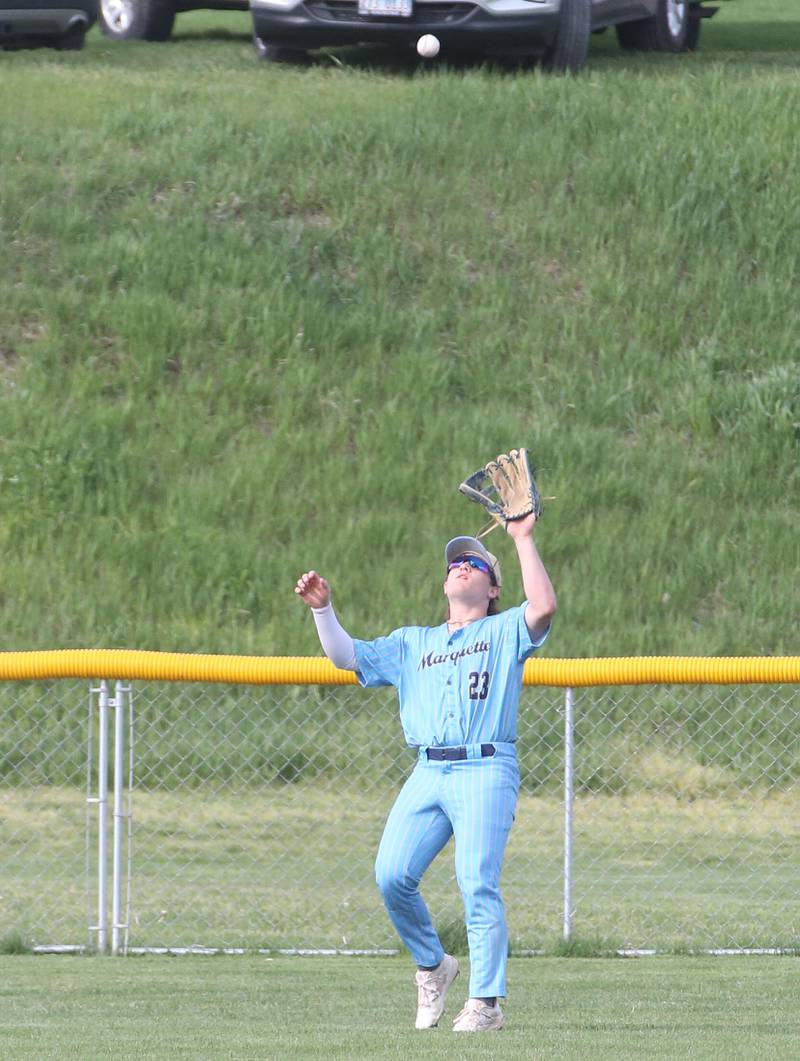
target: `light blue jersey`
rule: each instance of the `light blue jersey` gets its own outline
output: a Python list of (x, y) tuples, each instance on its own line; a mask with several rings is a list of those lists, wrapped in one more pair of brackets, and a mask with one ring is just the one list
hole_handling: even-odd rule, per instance
[[(401, 721), (408, 745), (420, 748), (418, 762), (399, 795), (387, 821), (376, 861), (376, 879), (392, 922), (420, 968), (432, 968), (441, 962), (445, 953), (418, 887), (430, 863), (454, 834), (456, 874), (464, 902), (470, 953), (470, 995), (478, 999), (505, 996), (508, 935), (499, 884), (504, 852), (520, 786), (515, 745), (518, 707), (524, 661), (545, 641), (548, 631), (534, 644), (525, 622), (526, 603), (449, 633), (447, 623), (434, 628), (404, 627), (373, 641), (354, 640), (357, 676), (363, 686), (393, 685), (398, 688)], [(456, 755), (430, 757), (428, 748), (447, 749)]]
[(366, 687), (392, 685), (398, 688), (401, 722), (407, 743), (412, 746), (457, 746), (495, 741), (512, 743), (517, 739), (517, 714), (524, 662), (546, 640), (547, 632), (534, 644), (525, 622), (526, 603), (449, 632), (446, 622), (438, 627), (403, 627), (372, 641), (354, 640), (358, 681)]

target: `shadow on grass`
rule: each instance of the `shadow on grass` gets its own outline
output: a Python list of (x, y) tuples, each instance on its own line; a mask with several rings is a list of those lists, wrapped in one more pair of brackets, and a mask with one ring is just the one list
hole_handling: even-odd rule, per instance
[[(365, 44), (315, 50), (305, 58), (281, 64), (263, 64), (294, 71), (316, 71), (331, 67), (408, 79), (426, 75), (450, 73), (466, 73), (484, 70), (495, 76), (511, 76), (538, 70), (539, 62), (536, 55), (488, 55), (478, 52), (449, 50), (434, 61), (421, 60), (410, 45)], [(700, 58), (730, 60), (758, 65), (795, 65), (794, 51), (800, 52), (800, 14), (796, 22), (767, 22), (714, 26), (713, 37), (706, 30), (697, 53)], [(617, 44), (614, 32), (610, 31), (593, 39), (587, 65), (588, 71), (599, 63), (605, 66), (610, 61), (626, 62), (638, 58), (645, 61), (680, 61), (686, 57), (624, 51)], [(251, 33), (216, 28), (174, 34), (170, 43), (174, 46), (189, 46), (195, 43), (211, 43), (245, 45), (251, 42)], [(258, 63), (254, 49), (253, 62)]]
[[(251, 32), (233, 32), (222, 27), (199, 31), (175, 32), (166, 44), (186, 44), (203, 41), (212, 41), (238, 43), (252, 43), (252, 36)], [(245, 26), (249, 25), (246, 20)]]
[[(424, 73), (432, 73), (456, 70), (490, 69), (494, 72), (514, 72), (523, 69), (533, 69), (538, 65), (534, 56), (487, 56), (479, 52), (450, 51), (446, 58), (431, 62), (420, 59), (411, 47), (366, 43), (344, 47), (317, 49), (300, 58), (279, 63), (264, 63), (264, 67), (282, 68), (296, 71), (305, 69), (314, 70), (332, 67), (411, 77)], [(214, 42), (242, 45), (253, 43), (251, 34), (216, 28), (199, 31), (176, 32), (165, 46), (186, 47), (194, 44)], [(258, 62), (254, 48), (253, 61)]]

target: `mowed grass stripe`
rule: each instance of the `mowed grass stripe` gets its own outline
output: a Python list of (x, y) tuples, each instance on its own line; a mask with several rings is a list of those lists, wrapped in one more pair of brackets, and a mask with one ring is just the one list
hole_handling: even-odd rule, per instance
[(431, 1058), (464, 1058), (489, 1054), (493, 1058), (639, 1058), (644, 1054), (660, 1058), (794, 1058), (798, 1033), (794, 959), (681, 959), (609, 960), (511, 959), (506, 1029), (491, 1039), (454, 1037), (449, 1024), (461, 1004), (465, 977), (456, 983), (440, 1028), (421, 1037), (413, 1028), (415, 992), (406, 959), (172, 958), (104, 960), (63, 957), (1, 957), (4, 1018), (0, 1036), (4, 1058), (14, 1061), (35, 1056), (43, 1061), (74, 1056), (118, 1059), (148, 1057), (208, 1059), (226, 1058), (399, 1058), (421, 1049)]

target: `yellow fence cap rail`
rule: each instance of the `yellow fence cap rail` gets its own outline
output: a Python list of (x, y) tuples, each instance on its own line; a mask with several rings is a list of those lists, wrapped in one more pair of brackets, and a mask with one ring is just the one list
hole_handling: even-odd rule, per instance
[(706, 657), (645, 656), (631, 657), (579, 659), (533, 659), (526, 663), (524, 673), (525, 684), (547, 686), (576, 687), (648, 684), (772, 684), (795, 683), (800, 681), (800, 657)]
[(70, 678), (141, 680), (238, 684), (314, 685), (357, 684), (353, 672), (337, 670), (326, 658), (310, 657), (269, 657), (179, 653), (119, 649), (75, 649), (0, 653), (0, 680), (20, 680)]
[[(122, 649), (67, 649), (0, 653), (0, 680), (11, 681), (75, 678), (166, 681), (266, 685), (357, 685), (354, 672), (338, 670), (324, 657), (273, 657), (177, 653)], [(646, 656), (634, 657), (575, 659), (536, 658), (525, 663), (524, 680), (525, 685), (573, 687), (649, 684), (783, 684), (800, 682), (800, 656), (780, 657), (704, 657)]]

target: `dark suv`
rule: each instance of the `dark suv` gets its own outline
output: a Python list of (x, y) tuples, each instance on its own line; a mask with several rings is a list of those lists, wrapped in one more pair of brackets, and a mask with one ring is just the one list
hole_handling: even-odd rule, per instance
[(3, 49), (47, 46), (62, 50), (77, 50), (83, 47), (86, 33), (96, 20), (98, 11), (98, 0), (0, 0), (0, 45)]
[[(585, 63), (591, 34), (614, 26), (623, 48), (679, 52), (696, 47), (701, 20), (714, 14), (717, 8), (704, 6), (703, 0), (251, 0), (255, 45), (260, 56), (267, 61), (285, 61), (300, 57), (310, 48), (378, 42), (418, 48), (422, 55), (433, 51), (442, 56), (462, 51), (491, 56), (533, 56), (552, 71), (576, 71)], [(429, 39), (419, 44), (421, 37), (435, 37), (432, 47)]]

